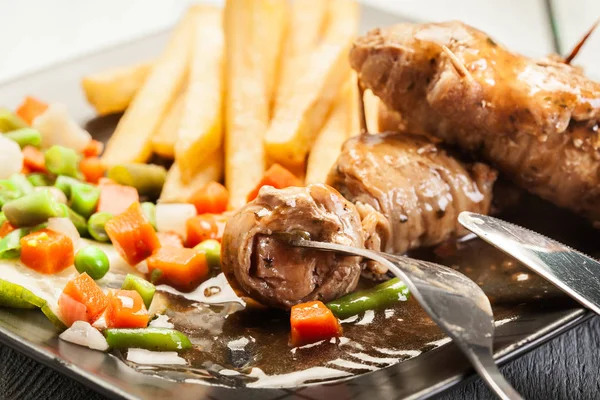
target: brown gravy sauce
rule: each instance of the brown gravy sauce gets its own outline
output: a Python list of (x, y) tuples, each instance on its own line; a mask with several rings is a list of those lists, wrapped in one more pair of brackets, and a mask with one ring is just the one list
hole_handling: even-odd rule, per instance
[[(244, 309), (237, 303), (232, 302), (216, 305), (204, 304), (166, 293), (169, 304), (167, 314), (176, 327), (190, 336), (195, 348), (181, 354), (189, 365), (150, 367), (127, 362), (132, 367), (142, 372), (192, 382), (239, 387), (291, 387), (309, 383), (334, 381), (384, 368), (417, 356), (450, 341), (429, 318), (413, 298), (385, 310), (369, 311), (343, 321), (344, 337), (297, 348), (288, 346), (289, 315), (277, 310), (260, 311)], [(511, 323), (528, 307), (552, 306), (570, 301), (561, 292), (510, 257), (478, 239), (472, 238), (444, 243), (432, 249), (423, 249), (409, 254), (414, 257), (430, 260), (458, 269), (482, 286), (492, 302), (497, 325)], [(599, 253), (596, 249), (600, 234), (582, 219), (525, 194), (518, 205), (502, 213), (500, 217), (539, 231), (595, 256)], [(373, 286), (372, 282), (362, 278), (362, 287)], [(203, 293), (222, 292), (211, 286), (210, 290), (203, 289)]]

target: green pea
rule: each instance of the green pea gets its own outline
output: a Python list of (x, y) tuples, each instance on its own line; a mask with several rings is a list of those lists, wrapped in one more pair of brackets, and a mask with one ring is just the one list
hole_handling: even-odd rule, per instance
[(75, 267), (79, 273), (87, 273), (92, 279), (97, 280), (105, 276), (110, 267), (108, 258), (104, 251), (95, 246), (88, 246), (78, 251), (74, 260)]
[(220, 269), (221, 251), (221, 244), (217, 240), (209, 239), (202, 242), (194, 247), (195, 250), (199, 250), (204, 252), (208, 264), (211, 269)]
[(102, 242), (106, 242), (111, 241), (105, 229), (105, 224), (114, 217), (112, 214), (107, 212), (97, 212), (91, 215), (87, 223), (87, 229), (92, 238), (98, 241)]

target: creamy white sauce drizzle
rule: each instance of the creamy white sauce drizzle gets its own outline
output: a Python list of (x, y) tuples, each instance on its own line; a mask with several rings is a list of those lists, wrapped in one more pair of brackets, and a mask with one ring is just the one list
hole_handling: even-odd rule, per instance
[(334, 360), (327, 363), (327, 364), (349, 369), (358, 370), (367, 370), (374, 371), (378, 369), (379, 369), (379, 367), (368, 365), (347, 360), (339, 358)]
[(159, 314), (159, 315), (149, 323), (149, 327), (158, 328), (170, 328), (170, 329), (174, 328), (174, 324), (173, 323), (169, 321), (169, 317), (167, 315), (163, 314)]
[(257, 381), (247, 384), (248, 387), (253, 388), (279, 388), (296, 386), (312, 380), (323, 380), (344, 377), (352, 375), (351, 373), (344, 371), (323, 367), (314, 367), (304, 370), (286, 374), (276, 375), (267, 375), (259, 368), (253, 368), (248, 376), (258, 378)]
[(369, 324), (374, 320), (375, 314), (373, 310), (366, 310), (363, 317), (360, 321), (356, 322), (356, 325), (365, 325)]

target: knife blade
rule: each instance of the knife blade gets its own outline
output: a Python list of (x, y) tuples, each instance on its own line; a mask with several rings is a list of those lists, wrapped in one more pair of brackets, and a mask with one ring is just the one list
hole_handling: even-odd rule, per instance
[(600, 315), (600, 263), (594, 259), (557, 241), (525, 228), (493, 217), (470, 212), (462, 212), (458, 219), (463, 226), (485, 241), (512, 256), (556, 286), (584, 306)]

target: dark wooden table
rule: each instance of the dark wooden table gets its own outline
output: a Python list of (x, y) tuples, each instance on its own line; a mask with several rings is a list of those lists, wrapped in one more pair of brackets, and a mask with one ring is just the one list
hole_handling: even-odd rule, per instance
[[(596, 317), (503, 367), (502, 371), (507, 378), (526, 399), (554, 400), (569, 399), (600, 399), (600, 317)], [(41, 399), (56, 400), (78, 399), (93, 400), (105, 400), (103, 396), (9, 348), (0, 345), (0, 399), (37, 400)], [(493, 398), (480, 379), (473, 379), (440, 396), (443, 400), (458, 399), (482, 399)]]

